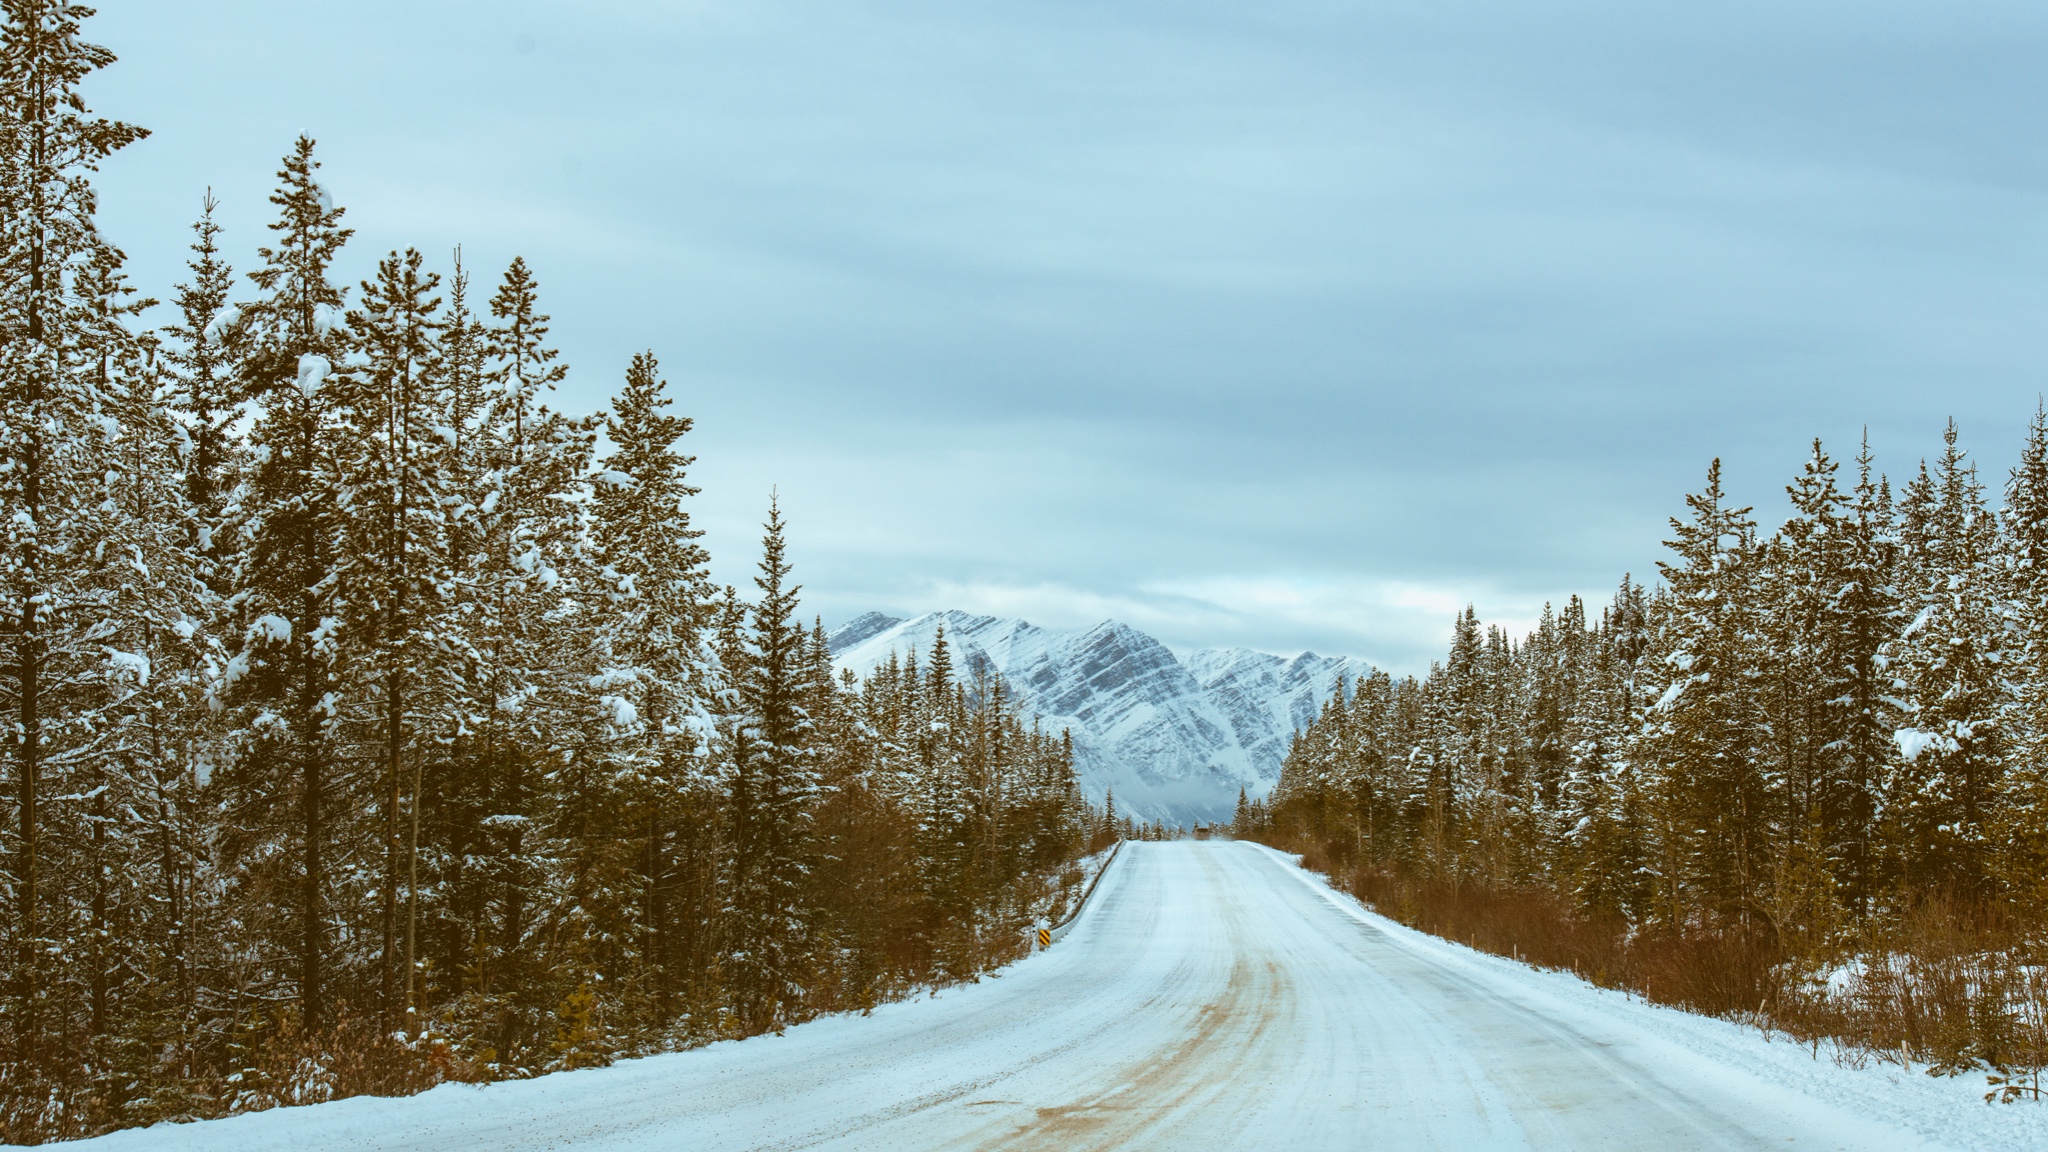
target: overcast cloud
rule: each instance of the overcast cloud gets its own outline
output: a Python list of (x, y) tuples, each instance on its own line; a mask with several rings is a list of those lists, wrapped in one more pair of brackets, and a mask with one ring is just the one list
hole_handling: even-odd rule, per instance
[(696, 429), (700, 510), (721, 580), (747, 578), (770, 486), (779, 486), (809, 607), (832, 623), (863, 610), (970, 608), (1067, 626), (1114, 615), (1174, 643), (1357, 654), (1405, 671), (1427, 666), (1462, 604), (1519, 627), (1571, 592), (1605, 599), (1624, 571), (1652, 572), (1668, 517), (1719, 454), (1737, 495), (1773, 519), (1811, 436), (1849, 457), (1862, 430), (1895, 476), (1933, 449), (1951, 414), (1992, 479), (2003, 476), (2048, 375), (2048, 6), (2032, 3), (1293, 3), (782, 3), (777, 0), (302, 4), (103, 0), (90, 32), (123, 58), (88, 90), (97, 109), (155, 130), (103, 173), (103, 221), (148, 291), (167, 296), (204, 188), (219, 194), (238, 267), (252, 265), (278, 160), (299, 131), (318, 137), (328, 183), (358, 231), (343, 270), (354, 281), (387, 249), (414, 244), (441, 261), (458, 242), (482, 281), (520, 253), (534, 266), (572, 372), (564, 407), (600, 408), (635, 350), (652, 347)]

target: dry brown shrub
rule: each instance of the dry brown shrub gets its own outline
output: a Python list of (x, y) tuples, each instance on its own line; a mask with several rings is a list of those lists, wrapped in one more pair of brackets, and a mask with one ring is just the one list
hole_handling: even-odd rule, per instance
[(1924, 1062), (1932, 1074), (1954, 1074), (1980, 1067), (1992, 1071), (1993, 1098), (2039, 1098), (2039, 1074), (2048, 1064), (2048, 977), (2038, 936), (2021, 930), (2000, 907), (1936, 892), (1912, 898), (1893, 916), (1871, 918), (1854, 942), (1854, 960), (1818, 979), (1814, 973), (1790, 986), (1773, 1023), (1803, 1039), (1827, 1038), (1839, 1046), (1893, 1058), (1904, 1064)]
[(430, 1033), (413, 1039), (382, 1031), (374, 1017), (343, 1013), (331, 1029), (318, 1033), (307, 1030), (295, 1017), (281, 1016), (269, 1024), (247, 1066), (230, 1072), (223, 1080), (226, 1111), (237, 1112), (342, 1099), (359, 1095), (391, 1096), (411, 1095), (446, 1081), (476, 1082), (485, 1078), (482, 1070), (453, 1050), (445, 1040)]
[(1711, 1015), (1767, 1020), (1779, 1000), (1779, 966), (1783, 958), (1766, 930), (1741, 924), (1689, 927), (1676, 931), (1640, 934), (1626, 946), (1628, 985), (1647, 999)]

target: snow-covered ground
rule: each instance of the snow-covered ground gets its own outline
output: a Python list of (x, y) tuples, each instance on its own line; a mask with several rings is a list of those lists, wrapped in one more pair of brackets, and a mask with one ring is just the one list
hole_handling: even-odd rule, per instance
[(766, 1037), (484, 1089), (449, 1085), (413, 1099), (358, 1099), (211, 1122), (120, 1133), (91, 1143), (108, 1148), (283, 1152), (290, 1149), (762, 1149), (1491, 1148), (2048, 1148), (2048, 1113), (2035, 1105), (1985, 1106), (1981, 1076), (1941, 1081), (1886, 1065), (1853, 1070), (1734, 1024), (1689, 1015), (1443, 942), (1368, 913), (1273, 851), (1234, 842), (1129, 843), (1067, 939), (983, 982)]

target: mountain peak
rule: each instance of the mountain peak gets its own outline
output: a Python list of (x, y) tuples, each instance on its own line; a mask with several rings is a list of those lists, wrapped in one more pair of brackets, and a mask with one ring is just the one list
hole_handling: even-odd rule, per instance
[(835, 655), (845, 649), (850, 648), (903, 622), (902, 619), (871, 611), (857, 616), (834, 629), (827, 636), (827, 647)]
[(980, 669), (1000, 673), (1024, 712), (1038, 714), (1054, 732), (1064, 727), (1073, 735), (1083, 790), (1097, 801), (1113, 786), (1120, 807), (1146, 818), (1177, 823), (1229, 819), (1240, 788), (1261, 797), (1274, 785), (1293, 733), (1314, 718), (1340, 679), (1365, 669), (1363, 662), (1306, 653), (1291, 659), (1242, 648), (1173, 651), (1151, 635), (1113, 618), (1079, 630), (1046, 629), (1026, 621), (950, 610), (903, 619), (872, 612), (855, 617), (827, 637), (837, 664), (864, 676), (891, 657), (928, 652), (941, 626), (953, 651), (956, 674), (964, 681)]

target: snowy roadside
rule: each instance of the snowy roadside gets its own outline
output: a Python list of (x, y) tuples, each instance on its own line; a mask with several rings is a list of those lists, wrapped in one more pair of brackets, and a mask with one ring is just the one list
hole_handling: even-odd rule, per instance
[(1080, 858), (1061, 873), (1060, 881), (1041, 906), (1034, 909), (1034, 924), (1038, 927), (1050, 928), (1074, 917), (1102, 871), (1121, 845), (1119, 841), (1100, 851)]
[(1878, 1063), (1852, 1053), (1839, 1063), (1830, 1044), (1812, 1047), (1757, 1028), (1644, 1001), (1630, 993), (1596, 987), (1571, 972), (1540, 969), (1411, 929), (1364, 907), (1356, 898), (1331, 886), (1323, 875), (1302, 869), (1298, 856), (1258, 844), (1335, 907), (1431, 962), (1477, 977), (1503, 997), (1562, 1020), (1604, 1042), (1662, 1046), (1674, 1068), (1696, 1067), (1701, 1079), (1736, 1074), (1909, 1131), (1933, 1143), (1954, 1148), (2035, 1152), (2048, 1146), (2048, 1106), (2030, 1103), (1986, 1104), (1983, 1073), (1931, 1078), (1920, 1063), (1909, 1071), (1894, 1063)]
[[(1099, 992), (1093, 1002), (1069, 997), (1049, 1009), (1044, 988), (1013, 979), (1019, 974), (1053, 980), (1085, 963), (1085, 953), (1057, 950), (1024, 955), (961, 982), (916, 988), (865, 1010), (851, 1009), (820, 1015), (777, 1033), (719, 1040), (681, 1050), (623, 1058), (608, 1065), (480, 1084), (448, 1081), (420, 1093), (402, 1096), (360, 1095), (333, 1101), (274, 1108), (194, 1122), (167, 1122), (116, 1131), (64, 1145), (157, 1152), (378, 1152), (385, 1149), (587, 1147), (599, 1152), (645, 1147), (607, 1126), (680, 1100), (683, 1124), (714, 1128), (722, 1100), (739, 1116), (767, 1106), (776, 1122), (825, 1133), (847, 1110), (777, 1103), (779, 1090), (792, 1099), (842, 1078), (866, 1076), (898, 1066), (874, 1054), (880, 1044), (986, 1011), (1021, 1019), (1024, 1028), (1003, 1029), (980, 1045), (957, 1030), (932, 1044), (966, 1046), (971, 1054), (1006, 1054), (1018, 1047), (1018, 1030), (1038, 1038), (1063, 1032), (1048, 1019), (1108, 1016), (1131, 995)], [(1072, 915), (1116, 851), (1114, 846), (1077, 862), (1085, 867), (1062, 915)], [(913, 1082), (949, 1065), (920, 1051), (899, 1065)], [(829, 1063), (832, 1073), (806, 1073), (807, 1058)], [(695, 1090), (678, 1094), (677, 1083), (688, 1080)], [(555, 1127), (575, 1135), (548, 1136)], [(769, 1081), (763, 1068), (785, 1079)], [(481, 1129), (491, 1138), (468, 1138)]]

